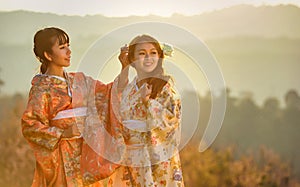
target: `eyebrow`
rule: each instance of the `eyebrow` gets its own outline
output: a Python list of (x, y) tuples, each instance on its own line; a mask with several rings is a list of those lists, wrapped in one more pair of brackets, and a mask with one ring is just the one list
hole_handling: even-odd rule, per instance
[[(145, 49), (143, 48), (141, 49), (137, 50), (139, 51), (145, 51)], [(158, 50), (154, 47), (154, 48), (149, 49), (151, 50), (156, 50), (156, 51)]]

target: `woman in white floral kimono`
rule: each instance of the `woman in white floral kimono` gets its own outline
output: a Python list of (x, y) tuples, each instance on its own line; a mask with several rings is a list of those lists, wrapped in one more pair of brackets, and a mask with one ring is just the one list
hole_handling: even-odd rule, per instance
[(131, 83), (126, 86), (121, 96), (119, 94), (120, 105), (118, 109), (120, 119), (123, 125), (123, 134), (127, 147), (127, 151), (122, 165), (109, 179), (108, 186), (118, 187), (125, 186), (173, 186), (184, 186), (179, 156), (178, 147), (180, 140), (181, 116), (181, 104), (179, 95), (174, 88), (173, 79), (164, 73), (163, 67), (164, 51), (158, 41), (149, 35), (142, 35), (134, 38), (127, 49), (122, 51), (128, 55), (127, 59), (132, 67), (136, 70), (137, 75)]

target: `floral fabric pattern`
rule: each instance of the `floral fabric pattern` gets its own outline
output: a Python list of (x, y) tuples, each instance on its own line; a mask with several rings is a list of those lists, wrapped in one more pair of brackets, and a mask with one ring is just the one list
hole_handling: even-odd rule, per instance
[(140, 89), (137, 88), (134, 80), (125, 88), (120, 98), (120, 115), (123, 121), (131, 122), (134, 121), (139, 121), (138, 125), (145, 124), (147, 131), (142, 131), (129, 128), (123, 122), (123, 134), (127, 148), (126, 153), (124, 157), (123, 164), (109, 179), (108, 186), (117, 187), (126, 186), (133, 187), (157, 187), (168, 186), (173, 187), (177, 186), (180, 187), (184, 186), (182, 176), (180, 160), (178, 150), (178, 146), (180, 142), (181, 101), (173, 85), (173, 83), (170, 79), (155, 99), (150, 99), (146, 105), (141, 101)]
[[(108, 105), (109, 99), (103, 97), (109, 97), (109, 93), (111, 89), (111, 84), (107, 85), (86, 76), (82, 73), (68, 73), (66, 79), (53, 76), (41, 75), (37, 75), (33, 78), (27, 107), (22, 117), (22, 131), (24, 136), (33, 150), (36, 160), (36, 165), (32, 187), (43, 187), (50, 186), (61, 187), (66, 187), (85, 186), (84, 174), (82, 170), (82, 165), (86, 164), (82, 158), (82, 155), (89, 155), (90, 150), (81, 136), (76, 136), (69, 138), (62, 138), (63, 130), (53, 125), (56, 123), (65, 123), (83, 128), (85, 124), (85, 117), (74, 117), (56, 120), (51, 120), (56, 116), (58, 112), (79, 107), (87, 107), (91, 94), (97, 103), (97, 98), (100, 97), (101, 102), (106, 101), (103, 103), (98, 103), (98, 108), (102, 108), (102, 113), (97, 113), (97, 115), (104, 116), (103, 122), (108, 124), (109, 120), (105, 119), (107, 118), (109, 110), (102, 105)], [(90, 187), (97, 186), (103, 186), (101, 181), (90, 180), (94, 183), (88, 183)], [(93, 172), (89, 178), (93, 178)]]

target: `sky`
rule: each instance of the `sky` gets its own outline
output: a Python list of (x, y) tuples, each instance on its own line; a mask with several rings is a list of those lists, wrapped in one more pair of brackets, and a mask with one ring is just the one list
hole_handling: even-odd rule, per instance
[(42, 1), (34, 0), (0, 0), (0, 11), (26, 10), (38, 12), (48, 12), (63, 15), (77, 15), (81, 16), (101, 14), (110, 17), (124, 17), (133, 15), (144, 16), (149, 14), (163, 16), (170, 16), (175, 13), (186, 15), (194, 15), (228, 7), (241, 4), (248, 4), (256, 6), (265, 5), (292, 4), (300, 7), (300, 0), (149, 0), (145, 1), (141, 0), (85, 0), (40, 0)]

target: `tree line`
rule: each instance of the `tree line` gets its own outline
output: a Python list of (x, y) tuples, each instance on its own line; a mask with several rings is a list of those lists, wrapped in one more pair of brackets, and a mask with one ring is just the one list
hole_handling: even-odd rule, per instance
[[(227, 98), (227, 107), (224, 121), (220, 132), (211, 148), (202, 153), (198, 152), (197, 146), (208, 118), (211, 104), (209, 95), (200, 98), (201, 112), (200, 117), (199, 128), (190, 142), (180, 153), (181, 157), (184, 177), (186, 186), (205, 187), (214, 187), (271, 186), (277, 187), (286, 186), (300, 186), (300, 153), (297, 145), (300, 140), (299, 132), (300, 128), (300, 98), (298, 92), (295, 90), (288, 91), (285, 96), (285, 107), (280, 107), (278, 98), (267, 98), (262, 106), (258, 106), (252, 98), (248, 96), (242, 97), (232, 97), (228, 89)], [(30, 186), (32, 180), (34, 167), (34, 157), (30, 148), (21, 133), (21, 127), (20, 120), (26, 104), (27, 96), (20, 94), (16, 94), (12, 96), (2, 96), (0, 99), (0, 148), (1, 152), (0, 161), (0, 186)]]

